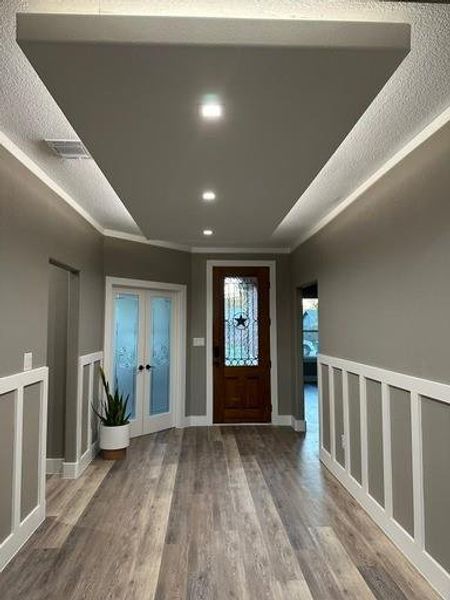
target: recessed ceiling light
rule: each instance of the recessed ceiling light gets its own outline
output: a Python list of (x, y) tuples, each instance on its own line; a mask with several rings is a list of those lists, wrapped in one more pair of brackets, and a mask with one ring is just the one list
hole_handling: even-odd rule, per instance
[(213, 234), (213, 230), (209, 229), (204, 229), (203, 231), (203, 235), (208, 236), (212, 236)]
[(202, 195), (202, 199), (205, 201), (212, 201), (216, 199), (216, 194), (214, 191), (210, 190), (205, 190)]
[(216, 120), (220, 119), (223, 115), (223, 107), (217, 97), (211, 95), (204, 98), (201, 104), (200, 109), (200, 113), (203, 118), (207, 120)]

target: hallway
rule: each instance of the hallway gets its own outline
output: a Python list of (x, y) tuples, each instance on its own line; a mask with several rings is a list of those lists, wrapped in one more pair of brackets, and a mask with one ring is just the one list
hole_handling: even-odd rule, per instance
[(68, 481), (52, 475), (47, 482), (47, 520), (0, 576), (0, 596), (3, 600), (120, 599), (268, 599), (313, 598), (318, 599), (363, 598), (423, 600), (439, 598), (423, 579), (327, 470), (318, 463), (317, 438), (312, 431), (305, 437), (283, 427), (197, 427), (163, 432), (134, 439), (126, 461), (114, 463), (95, 460), (80, 479)]

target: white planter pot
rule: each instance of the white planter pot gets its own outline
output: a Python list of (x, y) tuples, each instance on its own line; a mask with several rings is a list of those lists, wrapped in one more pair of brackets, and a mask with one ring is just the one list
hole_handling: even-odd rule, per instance
[(117, 450), (127, 448), (130, 443), (130, 424), (112, 427), (100, 424), (100, 448), (103, 450)]

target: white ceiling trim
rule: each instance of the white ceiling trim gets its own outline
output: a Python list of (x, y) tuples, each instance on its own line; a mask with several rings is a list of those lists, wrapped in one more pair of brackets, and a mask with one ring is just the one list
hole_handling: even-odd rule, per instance
[(262, 247), (258, 248), (238, 247), (225, 248), (221, 247), (192, 247), (191, 250), (192, 253), (201, 254), (289, 254), (292, 250), (289, 248), (280, 248)]
[(27, 155), (2, 132), (0, 130), (0, 145), (51, 190), (55, 193), (70, 206), (99, 232), (103, 235), (104, 228), (61, 187), (51, 178)]
[(197, 254), (289, 254), (292, 250), (287, 247), (282, 248), (262, 247), (257, 248), (251, 247), (200, 247), (184, 245), (179, 243), (148, 239), (143, 236), (134, 235), (108, 229), (104, 229), (103, 235), (113, 238), (160, 247)]
[(317, 224), (302, 235), (291, 248), (254, 248), (192, 247), (178, 243), (147, 239), (143, 236), (125, 233), (104, 228), (64, 190), (2, 132), (0, 130), (0, 146), (3, 148), (52, 191), (56, 194), (97, 230), (101, 234), (105, 236), (159, 247), (200, 254), (232, 254), (237, 253), (244, 254), (288, 254), (321, 230), (359, 198), (378, 181), (416, 149), (450, 121), (450, 105), (392, 157), (387, 161), (371, 176), (357, 188), (335, 208), (324, 216)]
[(104, 228), (63, 189), (50, 177), (30, 158), (0, 130), (0, 145), (11, 155), (53, 192), (57, 195), (98, 231), (102, 236), (115, 238), (170, 249), (187, 252), (198, 253), (244, 253), (251, 254), (256, 253), (277, 254), (290, 252), (290, 248), (216, 248), (202, 247), (198, 248), (176, 243), (157, 240), (151, 240), (139, 235), (129, 234), (109, 229)]
[(297, 239), (291, 250), (292, 251), (321, 230), (354, 202), (359, 199), (362, 195), (385, 175), (394, 168), (416, 149), (450, 121), (450, 105), (411, 140), (389, 159), (373, 174), (367, 179), (332, 210), (328, 213), (314, 226)]
[(125, 233), (118, 231), (107, 229), (105, 229), (102, 234), (108, 237), (150, 245), (171, 249), (182, 251), (189, 252), (191, 251), (191, 247), (186, 245), (173, 242), (168, 242), (164, 241), (147, 239), (143, 236)]

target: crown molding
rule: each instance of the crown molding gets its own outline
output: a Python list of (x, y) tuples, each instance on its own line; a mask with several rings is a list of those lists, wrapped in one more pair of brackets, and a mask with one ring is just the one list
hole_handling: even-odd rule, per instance
[(321, 230), (333, 220), (342, 212), (357, 200), (369, 189), (390, 171), (393, 169), (416, 149), (425, 142), (450, 121), (450, 105), (389, 159), (374, 173), (352, 192), (337, 206), (323, 217), (316, 225), (312, 227), (299, 237), (292, 246), (291, 251), (295, 250), (299, 246)]
[(373, 174), (351, 193), (336, 207), (328, 213), (315, 225), (302, 234), (291, 247), (244, 248), (240, 247), (227, 248), (221, 247), (199, 247), (164, 241), (147, 239), (144, 235), (131, 234), (104, 228), (69, 194), (50, 177), (9, 138), (0, 130), (0, 145), (52, 191), (56, 194), (97, 230), (103, 236), (175, 250), (199, 254), (289, 254), (335, 219), (338, 215), (356, 201), (385, 175), (399, 164), (417, 148), (425, 142), (450, 121), (450, 105), (388, 160)]
[(104, 229), (103, 234), (105, 237), (109, 237), (139, 243), (160, 247), (179, 251), (190, 252), (191, 250), (190, 246), (185, 245), (173, 242), (169, 242), (157, 240), (148, 239), (142, 235), (130, 234), (121, 232), (116, 230)]
[(62, 188), (50, 177), (24, 152), (2, 132), (0, 130), (0, 145), (11, 155), (43, 183), (52, 191), (56, 194), (70, 206), (82, 217), (96, 229), (99, 233), (103, 234), (104, 228)]
[(272, 247), (257, 248), (253, 247), (233, 247), (229, 248), (225, 247), (192, 247), (191, 252), (195, 254), (288, 254), (291, 252), (291, 248), (276, 247), (272, 248)]

